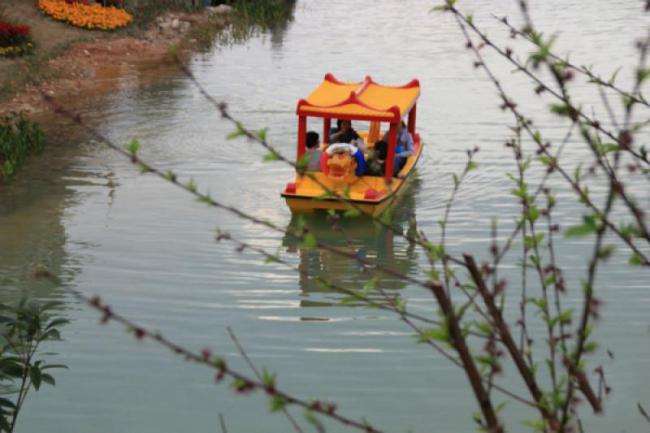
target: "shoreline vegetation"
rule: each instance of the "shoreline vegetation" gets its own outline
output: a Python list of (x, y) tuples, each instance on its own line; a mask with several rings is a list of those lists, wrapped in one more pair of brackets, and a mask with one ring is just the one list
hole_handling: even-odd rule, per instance
[(229, 43), (245, 40), (258, 31), (284, 26), (292, 19), (295, 0), (256, 0), (214, 1), (215, 6), (207, 6), (205, 0), (126, 0), (125, 7), (134, 17), (133, 23), (127, 27), (110, 31), (86, 30), (56, 21), (39, 10), (35, 1), (8, 0), (0, 9), (0, 16), (32, 26), (34, 42), (38, 48), (33, 54), (20, 58), (0, 59), (0, 116), (15, 112), (22, 112), (29, 116), (49, 109), (43, 98), (43, 93), (63, 103), (78, 96), (81, 90), (96, 95), (107, 94), (114, 90), (106, 81), (113, 81), (116, 86), (118, 80), (98, 80), (97, 77), (119, 77), (119, 66), (139, 66), (154, 67), (177, 59), (186, 60), (193, 53), (206, 50), (216, 42)]
[[(77, 28), (57, 21), (45, 15), (32, 4), (20, 5), (17, 0), (9, 0), (9, 4), (0, 13), (14, 20), (27, 23), (32, 27), (34, 40), (39, 48), (32, 55), (19, 58), (0, 60), (0, 116), (19, 111), (31, 115), (50, 109), (42, 97), (42, 92), (59, 101), (65, 101), (76, 97), (81, 90), (88, 91), (94, 94), (105, 94), (115, 90), (103, 80), (97, 80), (97, 77), (120, 75), (115, 66), (149, 64), (153, 67), (169, 60), (172, 53), (182, 58), (185, 53), (189, 53), (208, 37), (213, 38), (229, 24), (230, 19), (227, 7), (218, 14), (210, 14), (207, 9), (193, 10), (186, 8), (161, 5), (154, 11), (145, 7), (148, 2), (140, 1), (135, 13), (137, 18), (131, 26), (113, 31), (95, 31)], [(146, 18), (137, 16), (137, 10), (142, 10)], [(103, 81), (101, 87), (97, 81)]]
[[(32, 29), (31, 36), (38, 49), (29, 55), (13, 58), (0, 58), (0, 118), (4, 120), (0, 127), (12, 137), (0, 146), (0, 184), (13, 178), (18, 168), (29, 154), (43, 147), (43, 133), (35, 145), (16, 146), (16, 143), (32, 143), (34, 135), (25, 133), (40, 128), (34, 117), (53, 110), (45, 98), (50, 98), (58, 104), (66, 105), (86, 97), (105, 95), (125, 86), (139, 87), (149, 84), (154, 80), (164, 80), (165, 74), (148, 74), (145, 80), (119, 80), (125, 71), (134, 68), (157, 69), (172, 62), (185, 62), (195, 53), (207, 50), (216, 43), (226, 44), (244, 41), (259, 31), (282, 28), (292, 20), (295, 0), (242, 0), (223, 2), (215, 6), (207, 6), (203, 0), (131, 0), (125, 2), (125, 9), (134, 16), (134, 22), (127, 27), (111, 31), (87, 30), (57, 21), (39, 10), (37, 1), (8, 0), (0, 9), (0, 18), (23, 23)], [(15, 125), (31, 126), (22, 129)]]

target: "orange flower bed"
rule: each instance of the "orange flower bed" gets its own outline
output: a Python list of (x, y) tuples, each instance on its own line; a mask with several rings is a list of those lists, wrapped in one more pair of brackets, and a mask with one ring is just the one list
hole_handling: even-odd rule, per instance
[(99, 4), (87, 5), (80, 3), (68, 3), (64, 0), (39, 0), (39, 8), (45, 13), (57, 20), (68, 22), (75, 26), (90, 29), (111, 30), (128, 25), (134, 18), (124, 10), (113, 7), (104, 7)]

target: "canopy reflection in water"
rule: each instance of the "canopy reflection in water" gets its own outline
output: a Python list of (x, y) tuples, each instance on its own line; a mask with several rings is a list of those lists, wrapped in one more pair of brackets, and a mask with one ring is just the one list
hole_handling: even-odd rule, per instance
[(347, 295), (335, 289), (339, 287), (347, 289), (361, 289), (375, 277), (381, 289), (395, 290), (406, 288), (406, 282), (398, 277), (376, 270), (374, 266), (366, 266), (352, 258), (340, 255), (328, 250), (305, 246), (295, 235), (297, 229), (304, 223), (304, 227), (321, 243), (351, 254), (371, 263), (407, 275), (415, 272), (417, 267), (417, 256), (414, 245), (401, 238), (400, 234), (417, 228), (415, 217), (415, 194), (420, 184), (416, 173), (402, 199), (392, 206), (392, 224), (399, 230), (392, 230), (367, 216), (347, 218), (340, 214), (317, 213), (293, 216), (287, 228), (282, 244), (288, 253), (296, 253), (299, 259), (299, 285), (303, 298), (299, 304), (304, 307), (340, 306), (340, 298)]

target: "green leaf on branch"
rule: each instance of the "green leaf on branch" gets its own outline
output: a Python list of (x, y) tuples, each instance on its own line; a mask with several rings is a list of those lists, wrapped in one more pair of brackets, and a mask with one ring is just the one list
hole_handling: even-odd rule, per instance
[(16, 405), (10, 400), (6, 398), (1, 398), (0, 396), (0, 407), (7, 407), (11, 409), (15, 409), (16, 407)]
[(475, 322), (473, 323), (477, 330), (486, 335), (489, 335), (493, 333), (493, 326), (486, 322)]
[(553, 273), (552, 273), (544, 278), (544, 285), (549, 286), (556, 283), (556, 275)]
[(535, 298), (533, 297), (529, 297), (525, 302), (530, 303), (536, 306), (539, 310), (543, 312), (545, 311), (547, 306), (546, 302), (542, 299)]
[(478, 168), (478, 163), (475, 162), (470, 160), (467, 164), (466, 169), (467, 172), (474, 170)]
[(418, 343), (423, 343), (431, 341), (448, 342), (450, 341), (450, 335), (448, 327), (445, 322), (444, 326), (442, 323), (439, 327), (430, 328), (423, 330), (418, 334), (416, 335)]
[(622, 67), (619, 67), (612, 75), (609, 80), (608, 83), (610, 85), (614, 85), (618, 74), (620, 71)]
[(324, 193), (318, 196), (314, 197), (317, 200), (323, 200), (334, 197), (336, 195), (331, 191), (325, 191)]
[(559, 314), (557, 318), (560, 323), (563, 324), (570, 324), (572, 320), (573, 316), (573, 309), (568, 309), (563, 311)]
[(317, 247), (317, 241), (315, 236), (311, 233), (306, 233), (304, 236), (302, 246), (306, 248), (313, 248)]
[(46, 373), (42, 373), (41, 376), (42, 382), (52, 386), (55, 386), (56, 384), (54, 377), (51, 375)]
[(8, 420), (9, 420), (9, 413), (6, 414), (6, 419), (5, 416), (0, 416), (0, 431), (5, 432), (10, 432), (11, 430), (11, 426)]
[(264, 162), (275, 161), (276, 161), (281, 159), (279, 154), (276, 151), (272, 150), (266, 154), (263, 159)]
[(325, 429), (321, 422), (317, 417), (312, 410), (306, 409), (304, 413), (305, 420), (314, 427), (316, 431), (320, 432), (324, 432), (326, 430)]
[(497, 365), (499, 360), (495, 357), (487, 355), (478, 355), (473, 358), (477, 361), (478, 364), (483, 365), (487, 367), (491, 367)]
[(595, 217), (592, 215), (583, 216), (583, 223), (578, 225), (570, 226), (564, 233), (566, 237), (582, 237), (590, 235), (596, 232), (597, 228)]
[(452, 173), (452, 177), (454, 186), (454, 189), (457, 189), (460, 183), (459, 177), (454, 173)]
[(637, 253), (633, 253), (630, 257), (628, 262), (630, 265), (637, 266), (642, 266), (644, 263), (643, 258)]
[(618, 144), (612, 143), (603, 143), (598, 146), (599, 153), (602, 155), (608, 154), (609, 153), (616, 152), (620, 151), (620, 147)]
[(32, 384), (37, 391), (39, 390), (41, 384), (42, 378), (41, 371), (39, 367), (35, 365), (31, 366), (31, 367), (29, 371), (30, 377)]
[(401, 297), (397, 299), (395, 307), (397, 311), (397, 312), (402, 314), (406, 312), (407, 301), (403, 298)]
[(276, 374), (270, 372), (264, 368), (262, 370), (262, 381), (265, 386), (270, 387), (274, 387), (275, 385), (276, 378)]
[(535, 206), (531, 206), (528, 210), (527, 214), (527, 218), (530, 222), (534, 224), (539, 217), (540, 213), (539, 209)]
[(574, 111), (574, 109), (570, 106), (566, 104), (551, 104), (550, 107), (550, 111), (553, 113), (563, 117), (569, 117)]
[(456, 2), (456, 0), (445, 0), (445, 4), (435, 6), (430, 10), (433, 11), (450, 11), (453, 7)]
[(597, 255), (599, 259), (604, 260), (605, 260), (609, 259), (616, 249), (615, 245), (607, 244), (609, 245), (603, 245), (599, 250)]
[(526, 183), (522, 182), (518, 182), (519, 189), (513, 190), (511, 192), (513, 195), (521, 199), (523, 200), (521, 201), (528, 202), (529, 197), (527, 193), (528, 189), (528, 185)]
[(270, 398), (269, 403), (269, 409), (271, 413), (277, 412), (285, 409), (287, 402), (284, 398), (277, 395), (274, 395)]
[(262, 128), (255, 133), (256, 137), (261, 141), (266, 141), (268, 128)]
[(544, 420), (542, 419), (539, 419), (535, 420), (526, 420), (522, 422), (522, 425), (526, 427), (532, 428), (535, 432), (539, 432), (541, 433), (545, 431), (546, 429), (546, 424)]
[(525, 236), (524, 241), (524, 245), (526, 249), (532, 249), (540, 245), (542, 242), (544, 238), (544, 234), (543, 233), (539, 233), (534, 236)]
[(436, 269), (432, 269), (428, 271), (426, 271), (427, 276), (433, 281), (439, 281), (440, 277), (440, 273)]
[(449, 10), (449, 9), (447, 5), (439, 5), (432, 7), (430, 11), (433, 12), (445, 12)]
[(140, 143), (138, 139), (135, 138), (128, 144), (127, 149), (131, 156), (136, 156), (141, 146)]
[(540, 63), (546, 62), (548, 59), (551, 52), (552, 45), (553, 45), (557, 36), (552, 36), (546, 40), (544, 39), (543, 34), (534, 31), (530, 31), (529, 35), (533, 43), (538, 46), (538, 50), (530, 55), (529, 59), (533, 64), (534, 67), (538, 67)]
[(68, 369), (70, 368), (66, 365), (60, 364), (49, 364), (42, 367), (41, 370), (54, 369)]
[(378, 286), (378, 281), (379, 281), (378, 277), (372, 277), (363, 287), (364, 294), (365, 293), (369, 293), (369, 292), (377, 290)]
[(650, 68), (646, 68), (642, 69), (639, 69), (637, 72), (637, 80), (640, 82), (638, 83), (642, 83), (649, 78), (650, 78)]
[(545, 155), (540, 155), (537, 159), (543, 164), (548, 167), (555, 167), (557, 164), (557, 159), (554, 157), (549, 156)]
[(70, 323), (71, 322), (67, 319), (61, 318), (57, 318), (48, 323), (45, 328), (47, 330)]
[(597, 351), (599, 346), (597, 342), (593, 341), (586, 343), (583, 348), (583, 352), (587, 354), (591, 354), (596, 352)]
[(425, 245), (429, 254), (430, 259), (434, 262), (442, 259), (445, 255), (445, 250), (444, 245), (440, 244), (436, 244), (431, 242), (426, 242)]
[(356, 218), (362, 215), (362, 213), (359, 209), (353, 208), (345, 211), (343, 215), (346, 218)]
[(392, 211), (391, 207), (389, 207), (381, 214), (380, 219), (380, 221), (386, 225), (391, 225), (392, 223)]
[(242, 124), (240, 122), (236, 122), (236, 129), (232, 132), (230, 133), (225, 137), (229, 140), (235, 139), (243, 136), (246, 135), (246, 131)]
[(188, 190), (194, 193), (196, 193), (198, 188), (196, 183), (192, 177), (185, 185)]
[(301, 157), (296, 163), (296, 169), (300, 172), (304, 172), (304, 171), (309, 163), (310, 159), (309, 154), (305, 153)]
[(267, 255), (265, 258), (264, 262), (265, 264), (276, 263), (280, 262), (280, 259), (279, 254), (274, 254), (276, 255)]
[(359, 302), (359, 301), (363, 299), (363, 296), (359, 293), (352, 289), (348, 290), (355, 294), (347, 296), (341, 299), (340, 302), (341, 305), (346, 305), (355, 304)]

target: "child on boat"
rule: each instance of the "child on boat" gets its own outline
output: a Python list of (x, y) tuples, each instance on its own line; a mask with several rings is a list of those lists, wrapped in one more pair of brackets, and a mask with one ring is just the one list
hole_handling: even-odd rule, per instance
[(306, 154), (308, 155), (309, 159), (306, 169), (308, 171), (320, 171), (320, 162), (322, 154), (321, 150), (319, 148), (319, 134), (313, 131), (309, 131), (306, 135)]
[(365, 174), (371, 176), (384, 176), (385, 168), (385, 162), (387, 154), (388, 144), (385, 140), (378, 140), (374, 145), (373, 150), (370, 157), (367, 162), (367, 168)]

